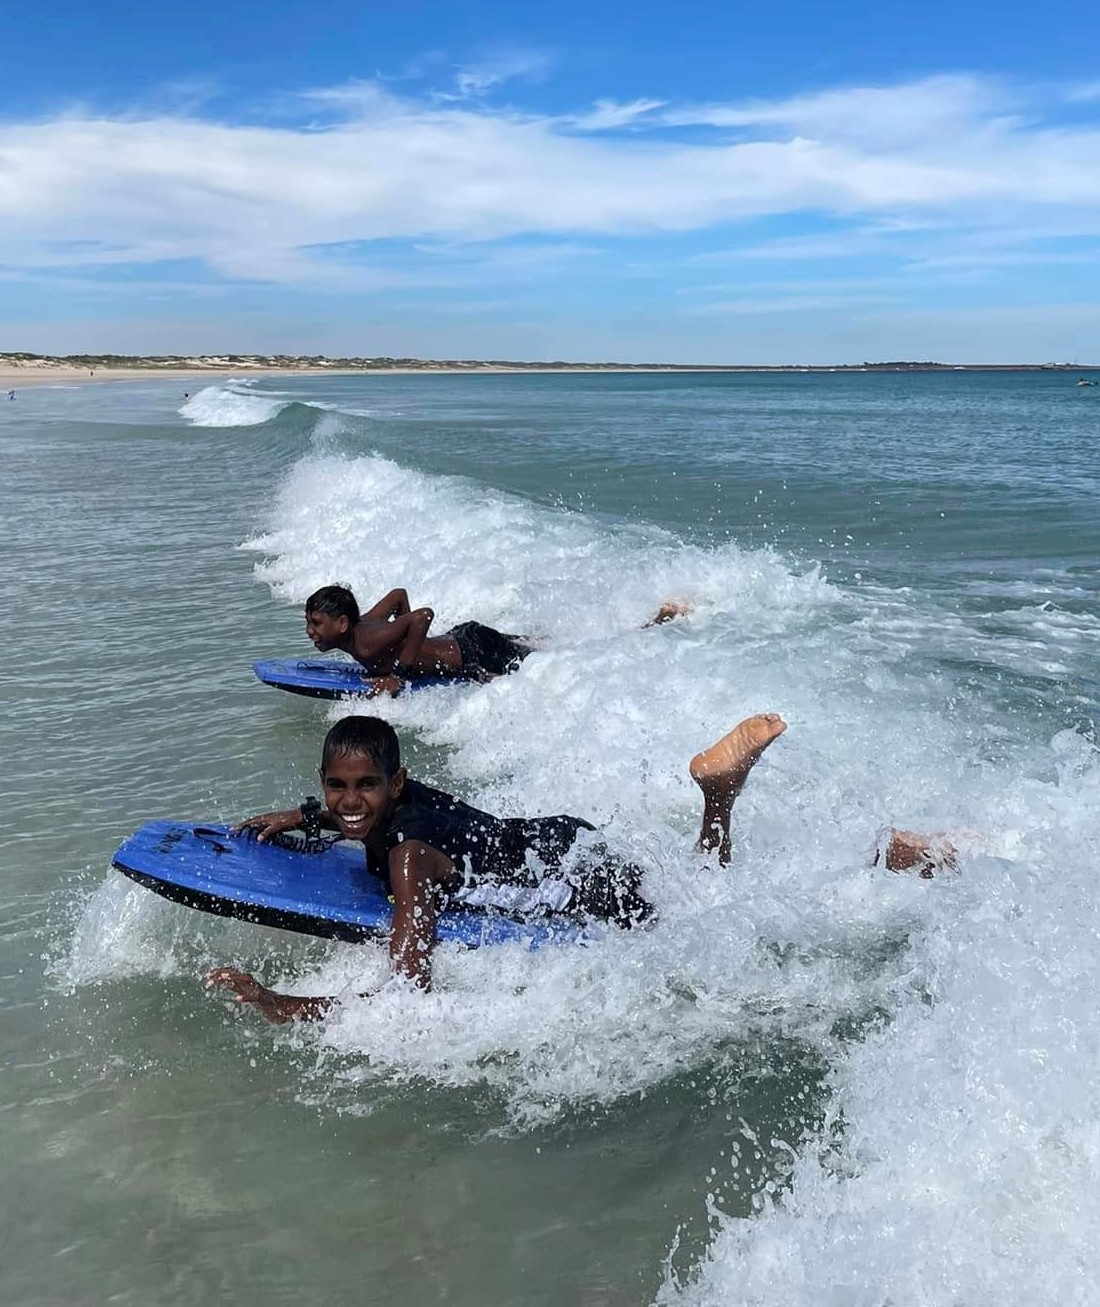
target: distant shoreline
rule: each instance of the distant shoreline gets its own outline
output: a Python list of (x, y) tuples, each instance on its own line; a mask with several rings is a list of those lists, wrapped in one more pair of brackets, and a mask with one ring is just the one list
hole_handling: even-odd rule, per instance
[(44, 356), (22, 353), (0, 353), (0, 385), (7, 389), (40, 384), (66, 384), (155, 378), (186, 381), (241, 375), (369, 375), (421, 374), (472, 375), (593, 373), (743, 373), (748, 374), (958, 372), (1040, 372), (1083, 373), (1100, 371), (1100, 365), (1071, 363), (1017, 364), (950, 364), (908, 361), (835, 365), (799, 365), (651, 364), (393, 359), (298, 357), (279, 355), (139, 356), (102, 355)]

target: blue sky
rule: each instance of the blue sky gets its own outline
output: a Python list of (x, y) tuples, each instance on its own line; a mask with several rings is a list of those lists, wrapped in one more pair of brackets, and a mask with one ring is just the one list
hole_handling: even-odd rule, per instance
[(162, 352), (276, 351), (343, 354), (735, 363), (844, 362), (889, 358), (1100, 362), (1100, 23), (1086, 4), (773, 4), (365, 4), (204, 2), (184, 8), (119, 2), (25, 8), (0, 37), (0, 350)]

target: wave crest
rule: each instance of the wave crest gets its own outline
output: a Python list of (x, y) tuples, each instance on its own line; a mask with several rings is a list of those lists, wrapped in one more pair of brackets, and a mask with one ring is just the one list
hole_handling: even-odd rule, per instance
[(202, 427), (236, 427), (260, 425), (275, 417), (293, 401), (288, 399), (265, 396), (237, 389), (231, 385), (206, 387), (190, 398), (180, 407), (179, 412), (191, 425)]

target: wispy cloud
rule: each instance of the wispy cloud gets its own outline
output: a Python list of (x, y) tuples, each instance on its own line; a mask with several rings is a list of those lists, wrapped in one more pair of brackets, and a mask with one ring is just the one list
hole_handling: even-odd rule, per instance
[(1097, 263), (1100, 250), (1094, 247), (1072, 251), (1060, 251), (1045, 249), (978, 250), (970, 249), (948, 254), (938, 254), (913, 260), (905, 266), (909, 272), (921, 272), (949, 270), (971, 270), (981, 268), (1011, 268), (1029, 266), (1065, 266)]
[(805, 136), (812, 139), (859, 144), (875, 148), (934, 145), (943, 146), (950, 134), (961, 130), (969, 134), (993, 126), (1019, 107), (1019, 97), (992, 79), (956, 75), (932, 77), (895, 85), (836, 88), (774, 101), (761, 100), (669, 108), (662, 117), (667, 125), (776, 130)]
[(520, 275), (554, 270), (582, 259), (591, 259), (601, 252), (598, 247), (580, 242), (551, 242), (524, 241), (516, 243), (492, 244), (447, 243), (443, 244), (418, 244), (415, 250), (456, 267), (467, 267), (475, 273), (487, 272)]
[(829, 310), (861, 308), (901, 302), (902, 296), (857, 290), (845, 293), (827, 293), (792, 295), (761, 295), (727, 299), (681, 309), (682, 316), (695, 317), (743, 317), (811, 312)]
[(1065, 89), (1064, 98), (1071, 103), (1090, 103), (1100, 100), (1100, 79), (1087, 82), (1075, 84)]
[(553, 63), (552, 57), (548, 51), (511, 47), (504, 47), (488, 51), (481, 57), (458, 68), (455, 79), (458, 98), (466, 99), (479, 97), (507, 82), (518, 80), (529, 82), (541, 81), (548, 75)]
[(600, 99), (589, 112), (564, 120), (579, 131), (601, 131), (617, 129), (633, 124), (663, 106), (666, 102), (661, 100), (640, 98), (628, 102)]

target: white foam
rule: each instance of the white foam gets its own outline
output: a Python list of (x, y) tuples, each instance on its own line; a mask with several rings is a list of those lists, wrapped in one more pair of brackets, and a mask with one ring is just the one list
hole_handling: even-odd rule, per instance
[(454, 477), (431, 477), (377, 457), (315, 456), (298, 463), (281, 489), (270, 532), (244, 546), (268, 556), (257, 572), (280, 597), (299, 604), (316, 586), (337, 581), (349, 583), (363, 601), (380, 596), (400, 578), (415, 604), (428, 603), (436, 610), (435, 630), (471, 617), (506, 629), (571, 643), (637, 628), (665, 597), (687, 598), (699, 607), (699, 615), (737, 611), (766, 628), (785, 625), (837, 597), (812, 569), (796, 575), (781, 559), (767, 552), (746, 553), (731, 545), (714, 551), (692, 546), (656, 529), (608, 530), (586, 516), (549, 510)]
[[(295, 602), (316, 584), (343, 578), (367, 597), (400, 579), (446, 623), (471, 616), (549, 638), (517, 674), (485, 688), (459, 687), (386, 705), (385, 714), (447, 752), (447, 778), (473, 800), (509, 812), (572, 810), (599, 821), (647, 867), (663, 920), (652, 934), (612, 937), (582, 953), (443, 955), (432, 999), (391, 989), (372, 1002), (350, 1001), (324, 1030), (323, 1041), (353, 1061), (318, 1065), (333, 1097), (352, 1106), (378, 1092), (380, 1078), (423, 1075), (442, 1084), (487, 1085), (504, 1095), (516, 1123), (648, 1088), (760, 1032), (806, 1039), (831, 1066), (831, 1119), (844, 1130), (807, 1143), (795, 1166), (792, 1196), (748, 1221), (722, 1217), (708, 1260), (688, 1286), (666, 1283), (664, 1298), (689, 1303), (895, 1303), (1081, 1301), (1080, 1286), (1100, 1279), (1092, 1217), (1100, 1151), (1100, 1073), (1092, 1018), (1100, 995), (1095, 822), (1100, 774), (1094, 749), (1071, 731), (1045, 741), (946, 676), (909, 675), (908, 657), (975, 653), (1028, 674), (1050, 667), (1091, 633), (1091, 621), (1033, 607), (1005, 615), (997, 632), (950, 619), (922, 594), (845, 595), (772, 554), (694, 547), (656, 531), (616, 529), (370, 459), (307, 461), (288, 480), (259, 573)], [(792, 730), (765, 758), (738, 805), (739, 860), (735, 874), (701, 870), (691, 851), (699, 804), (683, 766), (692, 752), (748, 711), (781, 708)], [(989, 834), (957, 878), (928, 884), (867, 870), (861, 854), (883, 820), (920, 828), (976, 828)], [(659, 597), (688, 596), (699, 606), (688, 621), (646, 633), (632, 629)], [(834, 1022), (879, 1008), (890, 1020), (864, 1042), (838, 1044)]]
[(213, 386), (205, 387), (180, 405), (179, 413), (193, 426), (208, 427), (230, 427), (258, 425), (271, 419), (290, 403), (289, 399), (260, 395), (246, 389), (241, 385)]
[(976, 859), (949, 895), (939, 896), (909, 951), (910, 990), (891, 1006), (892, 1020), (864, 1042), (850, 1046), (834, 1063), (832, 1120), (844, 1123), (832, 1149), (814, 1142), (796, 1164), (791, 1193), (747, 1221), (719, 1217), (720, 1231), (701, 1271), (682, 1286), (667, 1282), (660, 1301), (679, 1304), (964, 1303), (973, 1306), (1093, 1301), (1100, 1274), (1096, 1195), (1100, 1172), (1100, 1038), (1093, 1015), (1100, 1000), (1100, 909), (1095, 889), (1096, 813), (1100, 790), (1095, 754), (1077, 738), (1054, 741), (1052, 753), (1066, 758), (1057, 785), (1022, 784), (1015, 810), (1028, 813), (1028, 830), (1011, 861)]
[[(976, 631), (914, 592), (846, 593), (773, 553), (693, 545), (656, 529), (624, 528), (500, 495), (462, 480), (424, 476), (379, 458), (312, 455), (291, 471), (274, 508), (256, 571), (282, 599), (298, 604), (316, 585), (345, 580), (367, 601), (398, 583), (436, 609), (439, 628), (470, 617), (546, 639), (516, 674), (484, 687), (450, 686), (383, 705), (432, 779), (502, 813), (571, 811), (606, 825), (610, 839), (643, 865), (662, 919), (652, 933), (615, 934), (586, 949), (441, 951), (430, 997), (388, 983), (372, 1001), (353, 997), (385, 980), (385, 952), (375, 947), (283, 954), (266, 977), (301, 992), (340, 993), (349, 1000), (319, 1028), (309, 1093), (340, 1109), (363, 1110), (391, 1085), (415, 1080), (494, 1091), (515, 1130), (582, 1105), (649, 1091), (689, 1068), (713, 1067), (751, 1039), (796, 1038), (829, 1068), (831, 1130), (807, 1140), (794, 1163), (790, 1195), (746, 1220), (726, 1216), (722, 1183), (712, 1186), (717, 1233), (704, 1263), (684, 1285), (668, 1279), (661, 1298), (670, 1303), (892, 1304), (1086, 1302), (1100, 1275), (1096, 1188), (1100, 1178), (1099, 897), (1095, 890), (1100, 772), (1093, 745), (1070, 730), (1052, 737), (928, 660), (972, 649)], [(736, 809), (736, 869), (721, 872), (692, 853), (700, 803), (685, 770), (688, 757), (748, 712), (781, 709), (792, 727), (761, 761)], [(867, 869), (864, 853), (882, 823), (981, 831), (958, 876), (927, 882)], [(1088, 620), (1026, 606), (1002, 618), (1022, 642), (1003, 651), (1004, 663), (1028, 670), (1087, 644)], [(636, 628), (664, 597), (691, 598), (697, 609), (687, 620), (645, 632)], [(844, 1042), (842, 1026), (878, 1011), (884, 1019), (860, 1042)], [(116, 937), (114, 968), (125, 966), (130, 946)]]

